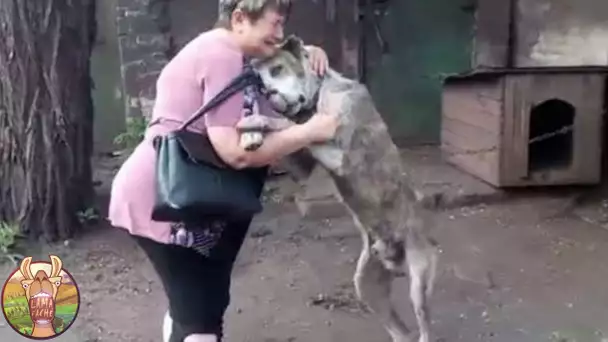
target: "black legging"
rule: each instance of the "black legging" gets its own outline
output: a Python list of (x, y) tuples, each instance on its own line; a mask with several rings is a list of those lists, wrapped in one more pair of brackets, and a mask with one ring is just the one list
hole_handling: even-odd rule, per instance
[(144, 250), (159, 276), (161, 280), (169, 301), (169, 310), (173, 323), (172, 332), (170, 342), (181, 342), (190, 334), (215, 334), (220, 342), (223, 336), (223, 318), (230, 301), (230, 294), (231, 276), (233, 265), (247, 233), (251, 220), (231, 223), (225, 228), (217, 243), (210, 252), (210, 256), (204, 256), (193, 249), (174, 245), (162, 244), (146, 238), (134, 236), (139, 245)]

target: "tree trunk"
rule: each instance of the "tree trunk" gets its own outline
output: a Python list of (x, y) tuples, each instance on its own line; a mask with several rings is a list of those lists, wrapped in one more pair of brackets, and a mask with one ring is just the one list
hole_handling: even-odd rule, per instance
[(0, 221), (18, 222), (23, 232), (33, 238), (44, 237), (49, 241), (70, 238), (80, 225), (76, 214), (90, 203), (93, 193), (91, 168), (93, 111), (91, 92), (92, 83), (89, 71), (90, 57), (95, 35), (95, 0), (0, 0), (0, 7), (0, 97)]

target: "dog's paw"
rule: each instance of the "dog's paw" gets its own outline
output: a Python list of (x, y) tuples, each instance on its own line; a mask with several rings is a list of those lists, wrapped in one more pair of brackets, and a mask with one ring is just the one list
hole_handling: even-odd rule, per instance
[(258, 114), (253, 114), (244, 117), (237, 123), (236, 128), (241, 132), (263, 132), (263, 133), (282, 130), (294, 124), (294, 123), (284, 118), (276, 118), (262, 115)]
[(430, 339), (428, 335), (422, 335), (418, 338), (418, 342), (430, 342)]
[(263, 143), (264, 136), (263, 133), (255, 131), (251, 131), (247, 132), (243, 132), (241, 135), (239, 144), (244, 150), (249, 151), (254, 151), (258, 149)]
[(405, 335), (401, 335), (395, 336), (393, 335), (391, 336), (392, 342), (413, 342), (417, 341), (418, 337), (416, 332), (412, 332), (410, 333)]
[(241, 133), (246, 132), (263, 132), (268, 130), (269, 124), (268, 117), (261, 115), (255, 114), (245, 116), (238, 121), (236, 127)]

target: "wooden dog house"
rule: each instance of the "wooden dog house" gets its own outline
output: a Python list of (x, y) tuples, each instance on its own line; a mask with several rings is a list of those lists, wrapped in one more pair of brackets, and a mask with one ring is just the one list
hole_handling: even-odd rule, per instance
[(443, 85), (441, 142), (444, 158), (451, 164), (497, 187), (570, 184), (594, 184), (600, 182), (601, 168), (602, 128), (608, 68), (596, 67), (552, 67), (485, 70), (447, 77)]

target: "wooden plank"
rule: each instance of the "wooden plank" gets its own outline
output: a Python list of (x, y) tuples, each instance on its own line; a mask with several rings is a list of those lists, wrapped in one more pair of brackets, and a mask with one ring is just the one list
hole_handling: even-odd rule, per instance
[(466, 115), (462, 115), (462, 112), (453, 111), (453, 112), (445, 112), (442, 121), (442, 126), (444, 121), (449, 120), (459, 121), (477, 128), (481, 131), (492, 133), (498, 136), (501, 132), (500, 119), (499, 117), (492, 117), (487, 115), (481, 114), (477, 111), (469, 111)]
[(508, 75), (505, 80), (505, 106), (503, 122), (503, 133), (500, 149), (501, 161), (499, 171), (501, 184), (513, 184), (519, 182), (520, 179), (528, 176), (528, 147), (527, 140), (529, 130), (527, 116), (526, 95), (530, 92), (529, 83), (529, 77), (525, 75)]
[(450, 134), (446, 138), (451, 139), (455, 139), (452, 143), (458, 141), (463, 143), (455, 146), (472, 149), (485, 149), (497, 147), (499, 140), (499, 135), (495, 133), (484, 130), (464, 122), (447, 118), (444, 118), (442, 125), (442, 130)]
[[(500, 123), (500, 117), (502, 109), (502, 98), (500, 97), (501, 89), (494, 83), (472, 83), (449, 86), (445, 87), (442, 96), (442, 111), (443, 119), (451, 119), (461, 121), (489, 132), (493, 132), (499, 134), (501, 130)], [(491, 90), (487, 89), (490, 86)]]
[(442, 96), (442, 125), (441, 134), (442, 148), (445, 152), (447, 161), (462, 169), (491, 184), (497, 183), (498, 177), (499, 146), (501, 133), (502, 91), (500, 78), (489, 80), (470, 80), (446, 84)]
[(603, 75), (587, 75), (581, 78), (581, 82), (578, 96), (581, 101), (579, 108), (580, 112), (576, 122), (577, 126), (574, 131), (575, 155), (580, 158), (576, 172), (581, 180), (590, 183), (598, 183), (601, 181), (602, 161), (602, 156), (604, 123), (606, 84), (606, 77)]
[(501, 101), (489, 100), (477, 97), (469, 92), (462, 91), (464, 92), (449, 92), (444, 96), (445, 106), (445, 112), (448, 113), (474, 112), (486, 116), (490, 119), (494, 116), (498, 119), (501, 108)]
[(498, 150), (494, 144), (487, 140), (476, 139), (475, 135), (466, 137), (455, 134), (449, 130), (443, 129), (441, 133), (442, 147), (447, 161), (489, 182), (493, 182), (497, 179), (498, 173)]
[(503, 90), (497, 86), (499, 85), (489, 84), (476, 84), (472, 83), (467, 85), (451, 86), (445, 87), (443, 92), (445, 100), (450, 100), (458, 104), (462, 103), (464, 101), (470, 102), (479, 106), (479, 109), (489, 115), (500, 116), (496, 109), (500, 107), (500, 104), (503, 100), (502, 96), (490, 96), (495, 94), (489, 92), (486, 88), (491, 87), (496, 89), (492, 91), (497, 93)]
[(497, 150), (475, 154), (466, 154), (464, 150), (458, 147), (453, 145), (448, 141), (444, 141), (441, 146), (444, 157), (447, 162), (464, 171), (484, 181), (496, 186), (498, 185), (498, 162), (499, 156)]

